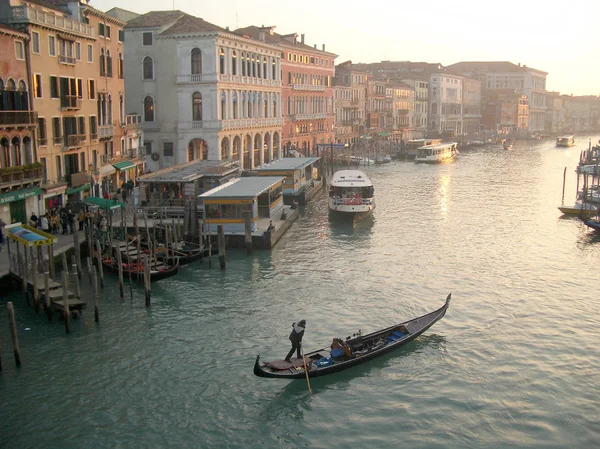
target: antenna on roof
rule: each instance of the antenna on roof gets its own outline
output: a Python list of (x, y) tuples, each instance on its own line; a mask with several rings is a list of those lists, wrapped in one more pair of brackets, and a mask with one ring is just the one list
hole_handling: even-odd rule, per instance
[(174, 12), (175, 8), (175, 0), (173, 0), (172, 3), (172, 9)]

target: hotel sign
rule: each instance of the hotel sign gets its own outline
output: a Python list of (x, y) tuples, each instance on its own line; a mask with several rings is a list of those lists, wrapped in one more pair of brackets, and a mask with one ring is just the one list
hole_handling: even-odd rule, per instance
[(0, 195), (0, 205), (22, 200), (34, 196), (41, 194), (41, 190), (37, 187), (31, 187), (33, 188), (24, 189), (16, 192)]

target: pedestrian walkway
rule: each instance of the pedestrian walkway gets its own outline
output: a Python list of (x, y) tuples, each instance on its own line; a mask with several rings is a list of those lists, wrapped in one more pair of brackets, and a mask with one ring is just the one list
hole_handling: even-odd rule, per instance
[[(54, 256), (60, 256), (60, 254), (67, 251), (73, 247), (73, 234), (68, 234), (66, 235), (57, 235), (58, 242), (54, 244)], [(9, 275), (9, 262), (8, 251), (6, 241), (6, 232), (5, 234), (5, 243), (3, 246), (3, 250), (0, 254), (0, 279), (8, 275)], [(85, 239), (84, 231), (78, 231), (79, 243), (83, 242)], [(14, 241), (11, 241), (11, 250), (16, 249), (16, 245)]]

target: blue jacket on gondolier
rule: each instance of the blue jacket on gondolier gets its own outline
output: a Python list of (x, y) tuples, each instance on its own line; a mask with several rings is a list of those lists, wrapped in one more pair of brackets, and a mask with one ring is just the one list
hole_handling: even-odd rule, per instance
[(285, 359), (286, 361), (290, 361), (291, 356), (292, 356), (295, 350), (297, 354), (297, 358), (301, 357), (300, 349), (302, 340), (305, 330), (306, 325), (306, 321), (303, 319), (298, 322), (293, 324), (293, 329), (290, 334), (289, 338), (292, 343), (292, 347)]

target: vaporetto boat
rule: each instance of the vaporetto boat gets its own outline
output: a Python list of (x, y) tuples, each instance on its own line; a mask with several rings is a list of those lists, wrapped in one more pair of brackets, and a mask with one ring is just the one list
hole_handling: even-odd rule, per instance
[(458, 153), (457, 148), (457, 142), (449, 143), (425, 146), (418, 149), (415, 159), (415, 163), (439, 163), (451, 161), (455, 158)]
[(369, 214), (375, 209), (374, 188), (372, 183), (368, 177), (362, 171), (356, 170), (341, 170), (334, 173), (330, 184), (328, 201), (330, 213), (352, 219)]
[(565, 135), (567, 136), (562, 136), (557, 138), (556, 141), (556, 146), (559, 147), (568, 147), (573, 146), (575, 142), (574, 139), (574, 135)]

